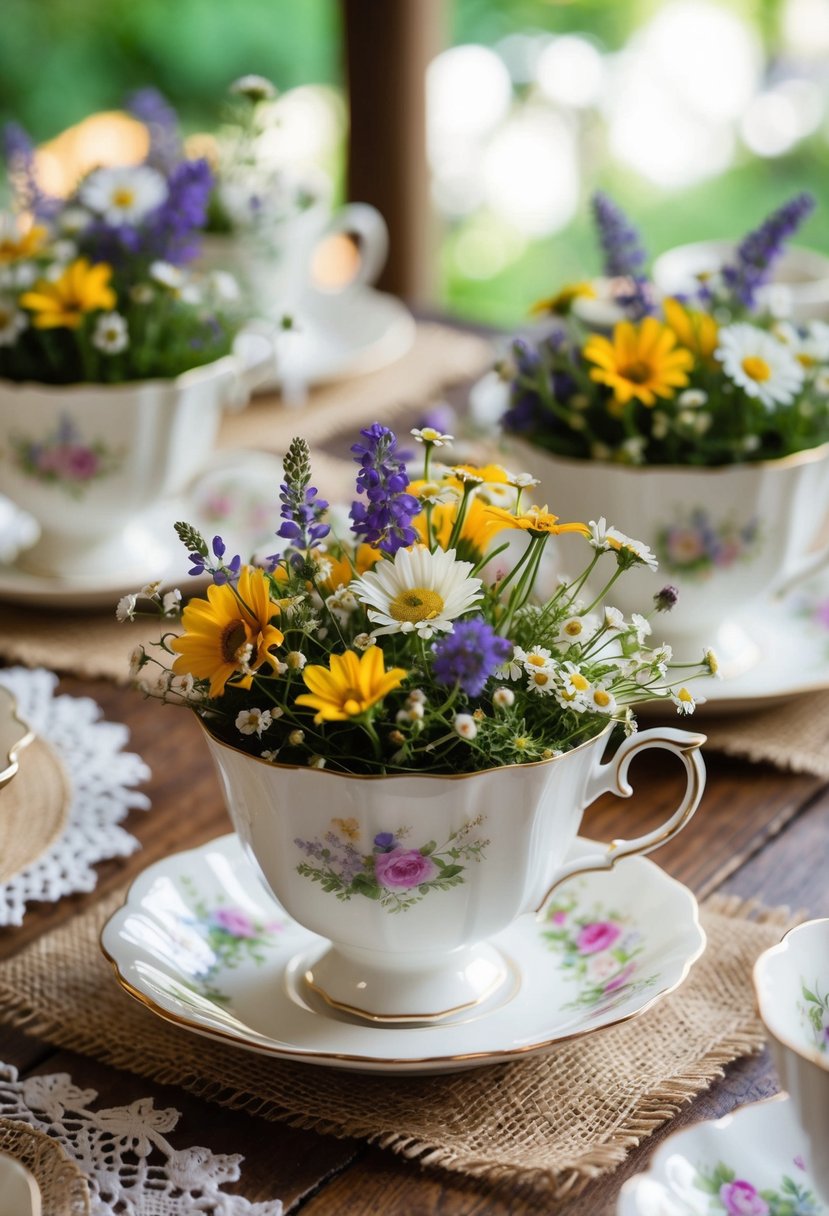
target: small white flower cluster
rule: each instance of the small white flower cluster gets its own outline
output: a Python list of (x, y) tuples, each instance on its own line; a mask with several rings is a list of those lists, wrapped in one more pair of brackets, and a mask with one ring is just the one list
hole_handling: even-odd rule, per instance
[(153, 602), (154, 609), (150, 615), (155, 616), (160, 615), (167, 618), (177, 618), (180, 612), (182, 597), (181, 591), (177, 588), (165, 593), (160, 593), (160, 583), (157, 581), (146, 585), (137, 592), (124, 595), (118, 601), (115, 612), (116, 618), (119, 622), (135, 619), (141, 612), (138, 606), (139, 600), (146, 599)]

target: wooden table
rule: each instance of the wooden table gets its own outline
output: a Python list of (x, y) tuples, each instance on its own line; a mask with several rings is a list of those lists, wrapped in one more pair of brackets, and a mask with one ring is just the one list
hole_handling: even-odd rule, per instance
[[(0, 1028), (0, 1059), (17, 1066), (23, 1075), (68, 1070), (77, 1085), (98, 1091), (100, 1105), (120, 1105), (153, 1094), (157, 1105), (177, 1107), (184, 1115), (172, 1138), (178, 1148), (201, 1143), (216, 1151), (245, 1154), (240, 1192), (252, 1200), (282, 1198), (287, 1212), (313, 1216), (445, 1216), (540, 1216), (554, 1211), (565, 1216), (603, 1216), (614, 1212), (617, 1192), (624, 1178), (642, 1169), (664, 1135), (688, 1123), (721, 1115), (740, 1104), (772, 1094), (778, 1086), (768, 1054), (736, 1062), (710, 1090), (699, 1097), (661, 1132), (649, 1138), (616, 1173), (598, 1181), (578, 1198), (554, 1206), (544, 1197), (533, 1199), (466, 1183), (447, 1174), (430, 1171), (359, 1142), (336, 1140), (230, 1111), (83, 1057), (57, 1051), (42, 1041)], [(655, 856), (658, 862), (702, 897), (717, 890), (806, 909), (811, 915), (829, 915), (829, 786), (819, 780), (709, 755), (709, 782), (700, 811), (686, 832)], [(146, 759), (154, 773), (146, 789), (153, 803), (151, 812), (133, 812), (125, 825), (144, 846), (131, 860), (101, 864), (95, 892), (31, 908), (21, 928), (0, 931), (0, 960), (87, 907), (157, 859), (229, 831), (229, 824), (203, 739), (189, 712), (144, 701), (137, 693), (102, 683), (65, 679), (62, 691), (95, 697), (107, 718), (129, 725), (132, 747)], [(584, 833), (606, 838), (643, 830), (663, 816), (679, 790), (679, 778), (668, 760), (650, 752), (647, 762), (632, 770), (636, 796), (628, 802), (606, 797), (588, 813)], [(702, 716), (693, 724), (704, 729)]]

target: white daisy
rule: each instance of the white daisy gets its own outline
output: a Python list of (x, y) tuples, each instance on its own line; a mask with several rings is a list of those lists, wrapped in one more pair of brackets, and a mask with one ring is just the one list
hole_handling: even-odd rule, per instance
[(381, 628), (374, 630), (375, 634), (415, 632), (427, 641), (438, 631), (450, 632), (453, 621), (478, 604), (481, 598), (481, 579), (469, 576), (473, 568), (472, 562), (457, 561), (455, 550), (430, 552), (424, 545), (409, 549), (399, 549), (393, 559), (380, 561), (373, 569), (353, 580), (349, 587), (361, 602), (367, 606), (369, 619)]
[(576, 664), (569, 661), (562, 666), (559, 672), (559, 676), (561, 683), (561, 694), (567, 704), (572, 705), (577, 702), (582, 707), (591, 691), (591, 685), (589, 680), (579, 669)]
[(256, 74), (246, 74), (234, 81), (229, 88), (229, 94), (246, 97), (252, 101), (273, 100), (277, 95), (277, 91), (273, 83), (263, 76)]
[(619, 552), (623, 550), (633, 555), (638, 561), (654, 571), (658, 568), (658, 560), (647, 545), (643, 542), (627, 536), (616, 528), (606, 528), (606, 537), (609, 547)]
[(625, 625), (625, 619), (623, 613), (617, 608), (607, 605), (604, 608), (604, 625), (608, 630), (617, 631), (624, 629)]
[(829, 371), (822, 371), (816, 376), (813, 387), (822, 396), (829, 396)]
[(25, 313), (15, 307), (11, 301), (0, 299), (0, 347), (15, 345), (20, 335), (28, 327), (28, 319)]
[(358, 608), (358, 602), (353, 592), (341, 584), (334, 593), (326, 598), (325, 605), (341, 625), (346, 625), (350, 617)]
[(180, 589), (176, 588), (164, 594), (162, 601), (162, 611), (165, 616), (172, 616), (177, 615), (181, 604), (182, 596)]
[(607, 688), (602, 685), (597, 685), (592, 688), (587, 695), (587, 702), (589, 707), (599, 713), (607, 716), (611, 716), (616, 712), (617, 704), (613, 695)]
[(92, 344), (103, 353), (112, 355), (120, 353), (128, 347), (129, 343), (128, 327), (125, 318), (116, 312), (99, 315), (92, 336)]
[(696, 696), (683, 686), (671, 693), (671, 699), (676, 706), (679, 714), (689, 715), (693, 713), (698, 704), (704, 703), (705, 698), (698, 695)]
[(444, 434), (432, 427), (425, 427), (423, 428), (412, 428), (410, 432), (416, 441), (424, 444), (428, 443), (435, 447), (442, 447), (453, 440), (454, 436), (448, 434)]
[(135, 594), (128, 594), (120, 598), (117, 603), (115, 615), (117, 621), (122, 622), (133, 619), (136, 607), (137, 598)]
[(533, 647), (526, 653), (521, 651), (524, 671), (529, 675), (536, 671), (553, 671), (557, 665), (549, 649), (542, 647)]
[(641, 645), (646, 637), (650, 636), (652, 632), (652, 627), (647, 618), (638, 613), (631, 614), (631, 626), (635, 633), (638, 643)]
[(556, 641), (564, 644), (583, 643), (593, 636), (599, 627), (599, 620), (593, 615), (573, 616), (562, 622), (559, 629)]
[(186, 280), (185, 272), (178, 267), (166, 261), (158, 260), (150, 264), (149, 275), (153, 280), (174, 292), (179, 292), (184, 287)]
[(139, 672), (145, 664), (149, 661), (142, 645), (139, 644), (132, 649), (129, 656), (129, 676), (131, 680), (135, 680)]
[(100, 168), (93, 171), (86, 179), (80, 189), (80, 201), (112, 226), (138, 224), (167, 199), (168, 195), (167, 183), (161, 173), (146, 165)]
[(81, 207), (67, 207), (58, 215), (58, 224), (62, 232), (68, 236), (73, 237), (78, 235), (86, 229), (90, 223), (92, 218), (89, 212)]
[(453, 724), (454, 731), (462, 738), (468, 741), (474, 740), (478, 732), (477, 724), (472, 716), (468, 714), (463, 713), (455, 716)]
[(714, 356), (721, 362), (726, 375), (750, 397), (756, 397), (766, 407), (790, 403), (803, 384), (804, 369), (790, 349), (771, 334), (747, 323), (737, 323), (720, 330), (718, 347)]
[(774, 326), (773, 332), (784, 345), (791, 350), (797, 360), (806, 371), (812, 370), (815, 366), (829, 361), (829, 325), (821, 321), (813, 321), (803, 328), (799, 328), (788, 322), (781, 322)]
[(376, 644), (376, 638), (370, 633), (361, 632), (354, 637), (352, 644), (357, 650), (364, 651)]
[(528, 674), (527, 687), (528, 691), (537, 695), (543, 696), (555, 693), (557, 688), (556, 672), (554, 668), (530, 669)]
[(515, 474), (507, 473), (509, 485), (517, 489), (522, 489), (534, 488), (540, 484), (540, 480), (529, 473), (524, 472)]
[(492, 698), (493, 704), (498, 708), (504, 709), (512, 707), (515, 701), (515, 694), (511, 689), (504, 687), (497, 687), (493, 693)]
[(242, 735), (251, 735), (255, 733), (258, 738), (271, 725), (272, 715), (269, 709), (262, 710), (253, 707), (239, 711), (234, 723)]
[(708, 400), (708, 395), (704, 390), (692, 388), (685, 390), (677, 396), (677, 405), (682, 409), (696, 409), (706, 404)]

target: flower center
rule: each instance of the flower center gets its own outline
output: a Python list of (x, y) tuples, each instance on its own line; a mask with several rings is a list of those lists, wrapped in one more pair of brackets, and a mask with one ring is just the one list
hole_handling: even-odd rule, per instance
[(620, 369), (624, 378), (636, 384), (645, 384), (651, 379), (652, 373), (651, 365), (642, 360), (637, 360)]
[(437, 619), (444, 608), (444, 600), (438, 593), (430, 589), (416, 587), (399, 593), (389, 604), (389, 614), (394, 620), (413, 623)]
[(570, 678), (570, 683), (572, 687), (579, 691), (586, 691), (589, 687), (589, 682), (584, 676), (579, 673), (571, 673)]
[(547, 660), (543, 656), (536, 654), (530, 654), (526, 660), (527, 664), (541, 668), (546, 667)]
[(806, 352), (801, 352), (796, 356), (799, 363), (808, 370), (815, 366), (817, 361), (814, 356)]
[(359, 694), (354, 689), (349, 689), (343, 703), (342, 707), (344, 713), (351, 717), (355, 716), (361, 713), (361, 704), (358, 698)]
[(239, 650), (247, 641), (247, 633), (244, 623), (241, 619), (236, 619), (229, 622), (222, 631), (220, 642), (220, 649), (223, 660), (228, 663), (236, 664)]
[(600, 690), (595, 690), (593, 698), (596, 704), (601, 707), (607, 707), (610, 702), (610, 696), (606, 691), (599, 689)]
[(689, 703), (693, 700), (691, 693), (684, 687), (683, 687), (678, 690), (677, 697), (681, 702)]
[(12, 313), (8, 310), (0, 306), (0, 330), (4, 329), (10, 325), (12, 318)]
[(743, 370), (749, 378), (757, 382), (764, 382), (771, 378), (771, 369), (768, 363), (762, 357), (749, 355), (743, 358), (741, 365)]
[(580, 635), (583, 630), (583, 624), (579, 621), (570, 621), (564, 626), (563, 631), (568, 637), (576, 637)]
[(112, 201), (115, 206), (121, 208), (127, 208), (133, 205), (135, 198), (135, 194), (134, 190), (126, 187), (122, 187), (115, 190), (112, 197)]

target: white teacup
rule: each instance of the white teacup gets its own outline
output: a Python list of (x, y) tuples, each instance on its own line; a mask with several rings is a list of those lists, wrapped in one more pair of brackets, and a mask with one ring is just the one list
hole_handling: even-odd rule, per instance
[[(825, 551), (812, 552), (829, 504), (829, 444), (776, 460), (708, 468), (681, 466), (627, 466), (591, 460), (570, 460), (550, 454), (512, 437), (506, 443), (510, 465), (526, 469), (542, 481), (535, 493), (563, 518), (588, 522), (600, 515), (621, 532), (648, 545), (660, 563), (656, 574), (641, 567), (626, 573), (609, 593), (609, 601), (627, 614), (641, 610), (664, 584), (675, 586), (680, 596), (674, 609), (653, 619), (654, 641), (669, 641), (680, 661), (698, 661), (703, 649), (713, 647), (722, 662), (723, 674), (737, 674), (761, 659), (757, 645), (735, 618), (746, 608), (810, 572), (825, 560)], [(565, 539), (558, 548), (566, 569), (567, 549)]]
[(823, 1203), (829, 1203), (829, 918), (807, 922), (790, 931), (779, 944), (764, 952), (755, 964), (753, 978), (760, 1015), (769, 1034), (772, 1052), (782, 1088), (788, 1091), (809, 1146), (808, 1167)]
[[(804, 247), (789, 246), (774, 264), (772, 280), (758, 292), (758, 303), (775, 315), (805, 321), (829, 318), (829, 257)], [(654, 261), (652, 272), (653, 281), (662, 293), (668, 295), (693, 291), (698, 285), (698, 275), (717, 271), (733, 257), (737, 245), (727, 241), (703, 241), (671, 248)]]
[(166, 565), (169, 554), (162, 541), (141, 521), (153, 508), (183, 491), (211, 454), (223, 408), (243, 405), (254, 387), (273, 372), (273, 343), (260, 335), (245, 334), (238, 342), (235, 353), (169, 380), (58, 386), (28, 382), (0, 381), (0, 483), (5, 494), (37, 520), (41, 537), (18, 557), (18, 567), (38, 576), (94, 581), (101, 578), (146, 581)]
[[(277, 321), (295, 311), (301, 312), (306, 301), (316, 294), (342, 295), (345, 302), (352, 292), (374, 282), (384, 265), (388, 250), (388, 231), (380, 213), (367, 204), (350, 203), (332, 214), (328, 200), (320, 196), (306, 208), (273, 223), (269, 228), (224, 235), (208, 235), (203, 239), (200, 266), (207, 271), (221, 270), (233, 274), (242, 287), (254, 316)], [(351, 255), (344, 260), (333, 246), (338, 235), (344, 242), (348, 236), (356, 240), (356, 251), (351, 246)], [(331, 258), (325, 259), (326, 247), (330, 248)]]
[[(705, 737), (674, 729), (649, 730), (625, 740), (610, 763), (601, 764), (609, 727), (597, 737), (549, 761), (458, 775), (357, 776), (266, 762), (220, 741), (204, 729), (231, 818), (248, 856), (280, 903), (297, 922), (326, 939), (295, 964), (308, 986), (338, 1010), (389, 1025), (445, 1020), (487, 1000), (509, 998), (511, 966), (489, 939), (523, 914), (542, 911), (554, 886), (575, 873), (612, 867), (621, 857), (648, 852), (675, 836), (693, 816), (703, 792), (705, 772), (699, 749)], [(678, 807), (659, 828), (631, 840), (616, 840), (565, 862), (586, 807), (603, 792), (630, 795), (627, 773), (632, 757), (649, 748), (665, 749), (681, 759), (687, 782)]]

